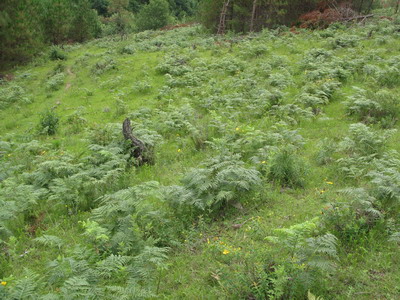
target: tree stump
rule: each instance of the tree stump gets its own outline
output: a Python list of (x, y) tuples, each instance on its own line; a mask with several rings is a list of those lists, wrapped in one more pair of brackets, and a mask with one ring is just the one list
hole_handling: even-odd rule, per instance
[(149, 153), (149, 152), (145, 144), (137, 138), (132, 134), (131, 122), (129, 118), (126, 118), (123, 123), (122, 129), (123, 135), (126, 140), (130, 142), (130, 157), (135, 159), (138, 165), (143, 165), (143, 164), (151, 162), (151, 158), (148, 157)]

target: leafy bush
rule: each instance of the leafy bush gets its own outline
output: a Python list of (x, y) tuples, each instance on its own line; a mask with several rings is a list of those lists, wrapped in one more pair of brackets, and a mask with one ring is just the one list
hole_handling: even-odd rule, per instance
[(158, 73), (163, 74), (169, 74), (175, 76), (181, 76), (185, 74), (186, 73), (191, 71), (191, 69), (188, 65), (188, 62), (189, 58), (185, 56), (166, 56), (163, 61), (157, 65), (156, 70)]
[(375, 207), (378, 205), (377, 200), (373, 197), (363, 188), (351, 188), (340, 191), (345, 197), (342, 202), (335, 203), (325, 206), (322, 213), (323, 215), (322, 222), (325, 227), (338, 237), (341, 242), (350, 245), (356, 243), (365, 238), (372, 229), (379, 224), (383, 216), (381, 212)]
[(307, 172), (306, 170), (305, 163), (289, 148), (284, 148), (277, 152), (270, 161), (270, 165), (268, 177), (271, 181), (275, 182), (285, 187), (303, 187), (305, 184), (305, 176)]
[(333, 161), (333, 155), (336, 150), (337, 150), (334, 141), (333, 141), (326, 138), (325, 139), (321, 141), (317, 147), (318, 151), (316, 154), (316, 161), (318, 165), (325, 165)]
[(383, 90), (375, 93), (361, 89), (357, 89), (357, 93), (355, 95), (350, 97), (346, 103), (347, 109), (347, 113), (352, 116), (356, 116), (358, 121), (361, 121), (367, 123), (380, 123), (383, 128), (392, 127), (396, 122), (399, 117), (400, 111), (400, 102), (396, 96), (391, 92)]
[(139, 31), (150, 30), (155, 30), (165, 26), (169, 23), (171, 17), (170, 15), (170, 11), (168, 2), (164, 0), (150, 0), (149, 4), (143, 6), (137, 15), (136, 24)]
[(115, 69), (117, 68), (115, 60), (110, 57), (106, 57), (101, 60), (95, 63), (91, 69), (91, 72), (96, 75), (100, 75), (109, 70)]
[(48, 109), (40, 114), (39, 127), (39, 131), (41, 134), (52, 135), (56, 134), (59, 124), (59, 118), (57, 114), (52, 110)]
[(400, 83), (400, 70), (399, 66), (395, 67), (396, 66), (391, 66), (378, 72), (377, 73), (377, 81), (380, 86), (386, 86), (384, 87), (392, 88), (397, 87)]
[(385, 146), (386, 141), (393, 133), (393, 131), (387, 131), (383, 134), (372, 130), (366, 125), (361, 123), (351, 124), (349, 130), (349, 136), (345, 137), (342, 142), (339, 143), (339, 149), (346, 152), (350, 155), (355, 156), (362, 156), (377, 155), (381, 154)]
[(152, 86), (149, 82), (148, 80), (141, 80), (143, 81), (138, 81), (134, 84), (133, 89), (134, 92), (141, 94), (145, 94), (150, 92), (152, 88)]
[(179, 191), (177, 196), (180, 198), (173, 200), (181, 202), (182, 205), (192, 207), (201, 211), (211, 212), (215, 212), (236, 201), (240, 201), (243, 196), (248, 192), (252, 190), (261, 183), (259, 172), (253, 169), (246, 168), (239, 155), (223, 155), (207, 160), (204, 164), (204, 168), (192, 169), (189, 173), (185, 175), (182, 181), (184, 188)]
[(27, 96), (25, 91), (23, 88), (16, 84), (11, 84), (4, 87), (2, 85), (0, 88), (0, 109), (4, 109), (11, 105), (12, 104), (26, 104), (31, 103), (31, 100)]
[(64, 84), (65, 74), (63, 73), (57, 73), (49, 78), (46, 83), (46, 89), (50, 91), (56, 91), (60, 89), (63, 85)]
[(360, 39), (356, 36), (352, 35), (342, 35), (336, 38), (331, 41), (331, 44), (334, 49), (340, 48), (355, 47), (357, 44), (359, 40)]
[(50, 50), (49, 56), (50, 60), (56, 61), (57, 60), (66, 60), (67, 58), (66, 54), (58, 47), (56, 46), (52, 46)]
[[(299, 299), (304, 297), (310, 289), (320, 289), (323, 281), (331, 272), (335, 270), (335, 263), (338, 259), (337, 248), (337, 238), (333, 235), (328, 233), (324, 234), (319, 233), (317, 229), (317, 219), (294, 225), (289, 228), (275, 229), (275, 236), (268, 236), (266, 239), (274, 244), (279, 252), (279, 264), (271, 268), (265, 269), (264, 280), (260, 282), (261, 289), (259, 288), (258, 292), (263, 292), (265, 296), (289, 299)], [(283, 253), (285, 253), (286, 260), (281, 258)]]
[(122, 48), (121, 47), (120, 53), (122, 54), (126, 54), (130, 55), (135, 54), (136, 50), (134, 45), (129, 45), (127, 46), (126, 46)]
[(384, 155), (380, 160), (376, 161), (376, 169), (369, 172), (366, 176), (370, 179), (371, 185), (371, 194), (379, 200), (381, 204), (380, 206), (388, 217), (395, 217), (398, 210), (400, 206), (400, 192), (399, 185), (400, 179), (399, 164), (400, 160), (397, 158), (390, 157), (390, 155)]
[(84, 127), (87, 123), (87, 119), (84, 117), (86, 113), (85, 114), (85, 109), (86, 108), (83, 107), (79, 108), (67, 117), (66, 123), (70, 126), (71, 129), (70, 129), (72, 133), (78, 133), (82, 131)]

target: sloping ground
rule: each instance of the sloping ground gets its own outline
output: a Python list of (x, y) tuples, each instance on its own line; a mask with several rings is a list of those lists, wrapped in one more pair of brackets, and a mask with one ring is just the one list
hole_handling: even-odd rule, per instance
[[(163, 32), (145, 32), (122, 41), (106, 39), (56, 50), (67, 55), (65, 60), (49, 61), (44, 57), (29, 66), (16, 71), (14, 80), (0, 86), (0, 185), (1, 299), (165, 299), (305, 299), (308, 291), (325, 299), (397, 299), (400, 293), (399, 217), (400, 191), (398, 128), (400, 84), (399, 26), (387, 19), (349, 28), (335, 25), (323, 31), (300, 31), (298, 35), (282, 29), (246, 36), (211, 37), (195, 26)], [(137, 167), (126, 155), (129, 151), (122, 138), (121, 125), (126, 116), (133, 121), (133, 133), (152, 149), (155, 164)]]

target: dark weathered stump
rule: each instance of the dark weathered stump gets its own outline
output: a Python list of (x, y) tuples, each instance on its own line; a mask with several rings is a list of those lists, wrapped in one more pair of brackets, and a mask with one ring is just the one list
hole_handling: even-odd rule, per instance
[(131, 146), (131, 152), (130, 157), (135, 159), (136, 160), (138, 165), (142, 165), (145, 163), (149, 163), (150, 161), (149, 156), (148, 158), (149, 152), (145, 144), (134, 136), (132, 133), (131, 122), (128, 118), (126, 118), (123, 123), (122, 131), (123, 131), (124, 138), (130, 142)]

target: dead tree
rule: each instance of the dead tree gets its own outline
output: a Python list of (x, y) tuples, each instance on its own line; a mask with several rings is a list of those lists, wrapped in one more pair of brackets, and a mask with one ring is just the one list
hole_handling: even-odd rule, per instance
[(149, 163), (151, 162), (151, 158), (149, 155), (149, 151), (144, 143), (137, 138), (132, 134), (131, 122), (129, 118), (126, 118), (123, 123), (122, 130), (124, 138), (130, 143), (130, 157), (136, 160), (136, 161), (138, 165), (142, 165), (145, 163)]
[(257, 0), (254, 0), (253, 3), (252, 13), (250, 27), (250, 32), (253, 32), (254, 30), (254, 24), (256, 12), (257, 2)]
[(218, 28), (217, 34), (225, 34), (226, 24), (226, 16), (227, 12), (230, 2), (230, 0), (226, 0), (223, 5), (222, 12), (221, 10), (220, 20)]

